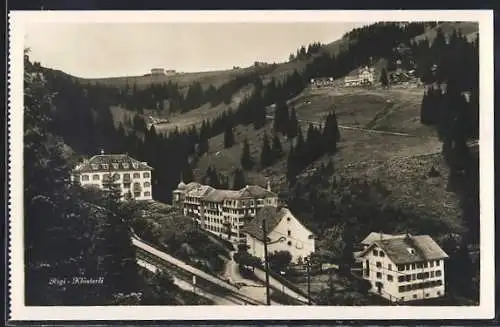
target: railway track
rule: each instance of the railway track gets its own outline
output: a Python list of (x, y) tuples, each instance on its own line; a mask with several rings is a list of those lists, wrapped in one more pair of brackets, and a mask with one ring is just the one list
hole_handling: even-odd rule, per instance
[(152, 246), (134, 237), (133, 238), (137, 253), (137, 258), (146, 262), (158, 268), (174, 272), (178, 278), (188, 283), (192, 283), (193, 276), (196, 276), (196, 287), (213, 296), (217, 296), (237, 305), (264, 305), (264, 303), (251, 298), (239, 292), (236, 287), (204, 272), (200, 271), (193, 267), (184, 264), (182, 266), (159, 256), (155, 251), (151, 251)]

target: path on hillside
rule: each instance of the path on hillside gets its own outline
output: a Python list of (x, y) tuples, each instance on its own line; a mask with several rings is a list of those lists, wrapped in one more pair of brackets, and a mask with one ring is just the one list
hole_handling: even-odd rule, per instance
[[(371, 133), (390, 135), (408, 137), (418, 137), (418, 136), (400, 132), (394, 132), (381, 130), (369, 129), (358, 127), (343, 125), (338, 124), (340, 125), (337, 126), (342, 129), (356, 130)], [(321, 126), (323, 122), (319, 121), (307, 120), (301, 119), (296, 120), (300, 123), (301, 123), (309, 125), (310, 124), (316, 127)], [(266, 118), (270, 119), (274, 119), (274, 116), (270, 115), (267, 115)]]

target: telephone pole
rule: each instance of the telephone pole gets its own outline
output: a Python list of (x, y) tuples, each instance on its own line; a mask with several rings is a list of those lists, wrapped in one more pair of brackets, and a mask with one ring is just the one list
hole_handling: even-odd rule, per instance
[(311, 297), (310, 280), (310, 257), (307, 257), (306, 265), (307, 275), (307, 283), (308, 301), (308, 305), (311, 305)]
[(271, 305), (270, 298), (269, 275), (268, 268), (268, 261), (267, 240), (267, 233), (266, 222), (264, 218), (262, 221), (263, 238), (264, 248), (264, 265), (266, 281), (266, 301), (267, 305)]

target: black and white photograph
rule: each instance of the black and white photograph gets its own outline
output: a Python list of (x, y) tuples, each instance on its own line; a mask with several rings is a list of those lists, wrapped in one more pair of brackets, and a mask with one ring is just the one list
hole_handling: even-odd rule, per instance
[(493, 160), (493, 78), (492, 13), (478, 11), (462, 14), (434, 11), (402, 12), (398, 21), (375, 12), (289, 13), (221, 13), (209, 15), (199, 11), (182, 16), (140, 13), (20, 13), (9, 17), (17, 40), (11, 43), (10, 58), (17, 58), (16, 68), (10, 68), (10, 210), (10, 290), (13, 316), (50, 317), (97, 319), (118, 308), (124, 313), (109, 319), (173, 319), (181, 314), (184, 319), (222, 319), (267, 318), (279, 312), (281, 319), (359, 317), (358, 309), (372, 309), (374, 319), (440, 317), (436, 310), (443, 309), (442, 320), (462, 315), (480, 318), (481, 307), (493, 316), (494, 269)]

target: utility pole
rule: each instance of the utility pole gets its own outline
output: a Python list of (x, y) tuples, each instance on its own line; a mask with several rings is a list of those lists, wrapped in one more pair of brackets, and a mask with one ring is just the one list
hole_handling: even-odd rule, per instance
[(307, 275), (307, 283), (308, 301), (308, 305), (311, 305), (311, 297), (310, 280), (310, 257), (307, 257), (306, 265)]
[(267, 233), (266, 222), (264, 218), (262, 221), (263, 238), (264, 248), (264, 265), (266, 281), (266, 300), (267, 305), (270, 305), (270, 294), (269, 279), (268, 264), (268, 260), (267, 239)]

